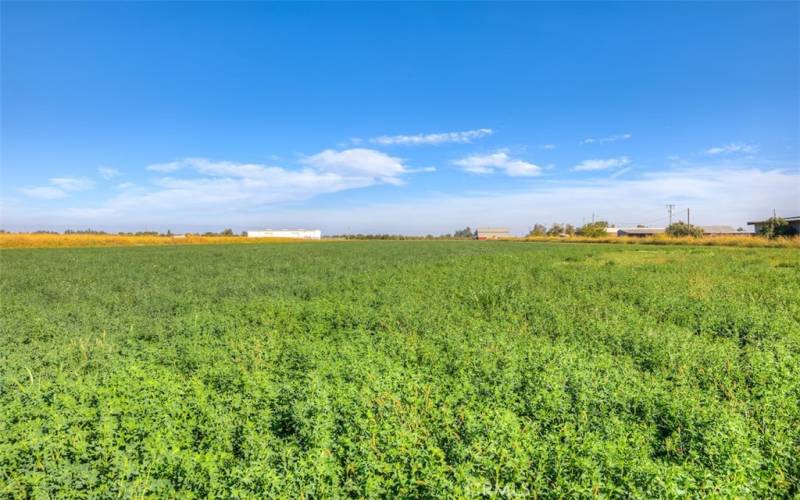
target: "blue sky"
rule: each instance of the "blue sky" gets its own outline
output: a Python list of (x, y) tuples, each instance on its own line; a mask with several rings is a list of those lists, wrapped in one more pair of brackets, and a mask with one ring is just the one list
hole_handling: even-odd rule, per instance
[(2, 3), (2, 128), (0, 226), (13, 230), (69, 228), (207, 230), (303, 226), (335, 232), (441, 233), (469, 225), (507, 225), (520, 234), (535, 223), (581, 223), (595, 216), (620, 224), (664, 225), (667, 202), (692, 211), (694, 222), (739, 225), (777, 210), (784, 215), (800, 215), (800, 3), (462, 3), (344, 4), (166, 3)]

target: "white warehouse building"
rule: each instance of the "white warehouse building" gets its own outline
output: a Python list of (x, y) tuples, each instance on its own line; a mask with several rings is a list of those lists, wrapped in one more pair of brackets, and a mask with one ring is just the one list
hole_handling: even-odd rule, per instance
[(246, 234), (248, 238), (282, 238), (305, 239), (321, 239), (321, 230), (291, 229), (282, 229), (278, 230), (268, 229), (260, 230), (247, 231)]

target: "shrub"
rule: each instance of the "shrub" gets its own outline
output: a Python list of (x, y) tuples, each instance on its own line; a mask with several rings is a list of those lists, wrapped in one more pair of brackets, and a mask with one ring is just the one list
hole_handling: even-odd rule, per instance
[(759, 230), (760, 234), (770, 239), (782, 236), (791, 236), (795, 234), (795, 230), (791, 227), (785, 219), (778, 217), (772, 217), (765, 222), (765, 223)]
[(545, 226), (541, 224), (535, 224), (528, 234), (529, 237), (538, 236), (545, 236), (547, 233)]
[(581, 236), (590, 237), (600, 237), (607, 236), (606, 228), (609, 227), (608, 223), (605, 221), (598, 221), (596, 222), (588, 223), (583, 225), (577, 230), (577, 234)]
[(665, 230), (666, 234), (672, 237), (692, 237), (699, 238), (703, 236), (704, 232), (701, 227), (682, 222), (677, 222), (669, 225)]
[(476, 237), (473, 232), (469, 226), (461, 230), (458, 230), (453, 233), (453, 237), (455, 238), (466, 239), (472, 239)]

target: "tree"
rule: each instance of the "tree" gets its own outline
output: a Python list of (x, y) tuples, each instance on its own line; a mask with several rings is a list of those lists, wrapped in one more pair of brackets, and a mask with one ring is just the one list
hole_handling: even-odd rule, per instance
[(546, 235), (546, 228), (544, 225), (540, 224), (535, 224), (528, 234), (528, 237), (535, 237), (542, 236)]
[(564, 227), (558, 223), (554, 223), (547, 231), (547, 235), (550, 236), (559, 236), (563, 234), (564, 232)]
[(574, 226), (570, 224), (566, 224), (564, 227), (564, 233), (569, 236), (574, 236), (576, 232), (576, 231)]
[(585, 224), (578, 229), (577, 232), (578, 235), (588, 237), (601, 237), (607, 235), (606, 228), (608, 227), (608, 223), (605, 221), (596, 221), (598, 222), (589, 223)]
[(690, 237), (699, 238), (703, 236), (704, 233), (703, 228), (679, 221), (668, 226), (665, 231), (666, 234), (672, 237)]
[(453, 238), (472, 239), (473, 237), (473, 232), (469, 226), (461, 230), (458, 230), (453, 233)]
[(763, 224), (759, 230), (761, 235), (771, 239), (782, 236), (790, 236), (795, 234), (795, 230), (791, 227), (785, 219), (778, 217), (772, 217)]
[(227, 228), (223, 230), (221, 234), (223, 236), (234, 236), (234, 233), (232, 229), (228, 228)]

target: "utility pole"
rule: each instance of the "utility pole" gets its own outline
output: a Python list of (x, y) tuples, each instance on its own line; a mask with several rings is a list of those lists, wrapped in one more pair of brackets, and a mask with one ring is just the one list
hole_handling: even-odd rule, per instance
[(690, 210), (691, 209), (687, 208), (687, 225), (690, 225)]
[(673, 224), (672, 223), (672, 216), (675, 205), (673, 204), (667, 204), (666, 207), (668, 211), (669, 215), (669, 225)]
[(595, 219), (595, 214), (593, 210), (592, 215), (592, 222), (594, 225)]

